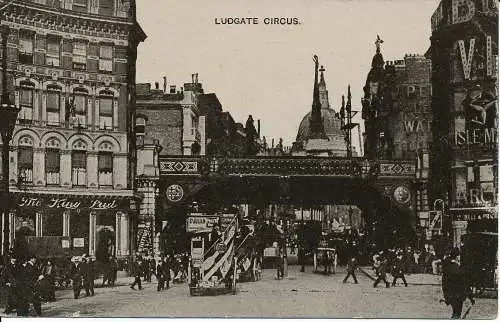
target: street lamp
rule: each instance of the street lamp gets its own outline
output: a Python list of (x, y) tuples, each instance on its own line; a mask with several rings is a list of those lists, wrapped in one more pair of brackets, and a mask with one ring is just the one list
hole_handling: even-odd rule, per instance
[[(11, 102), (8, 91), (7, 84), (7, 44), (10, 28), (7, 26), (2, 26), (2, 92), (0, 110), (0, 130), (2, 141), (2, 194), (3, 216), (8, 216), (10, 200), (9, 195), (9, 161), (10, 141), (12, 138), (19, 109), (13, 104)], [(3, 235), (2, 254), (9, 250), (10, 242), (8, 237), (10, 232), (10, 223), (6, 219), (2, 220), (3, 227)]]

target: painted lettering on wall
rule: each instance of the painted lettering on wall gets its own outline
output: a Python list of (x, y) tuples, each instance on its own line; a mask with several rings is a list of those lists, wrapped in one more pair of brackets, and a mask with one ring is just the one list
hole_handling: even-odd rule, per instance
[(117, 200), (105, 201), (98, 199), (92, 199), (88, 201), (81, 201), (77, 199), (63, 198), (52, 198), (30, 197), (21, 197), (18, 203), (18, 207), (44, 207), (56, 209), (65, 209), (70, 210), (83, 209), (85, 208), (95, 210), (104, 210), (115, 209), (119, 206)]
[(466, 53), (464, 40), (459, 40), (458, 42), (460, 51), (463, 70), (465, 79), (470, 79), (470, 75), (471, 69), (474, 50), (475, 40), (475, 38), (471, 38), (469, 41), (469, 54), (467, 55)]
[(431, 120), (426, 120), (420, 119), (414, 118), (416, 119), (405, 119), (403, 122), (405, 131), (410, 133), (417, 132), (430, 132), (431, 130)]
[(464, 145), (487, 144), (494, 144), (498, 143), (498, 130), (494, 128), (486, 128), (484, 129), (477, 129), (462, 131), (457, 131), (455, 134), (455, 145)]
[[(476, 43), (476, 38), (470, 38), (468, 45), (468, 53), (466, 47), (466, 40), (459, 40), (458, 45), (460, 53), (462, 67), (465, 79), (470, 81), (473, 61), (475, 59), (481, 59), (479, 56), (474, 58), (474, 53), (478, 53), (475, 49)], [(486, 75), (489, 76), (496, 75), (497, 63), (498, 55), (493, 55), (492, 36), (486, 36), (486, 41), (484, 44), (480, 50), (480, 55), (484, 55), (486, 58)]]
[(498, 194), (497, 189), (486, 190), (479, 188), (472, 188), (467, 191), (458, 191), (456, 196), (455, 205), (457, 206), (465, 204), (470, 205), (497, 205), (497, 196)]

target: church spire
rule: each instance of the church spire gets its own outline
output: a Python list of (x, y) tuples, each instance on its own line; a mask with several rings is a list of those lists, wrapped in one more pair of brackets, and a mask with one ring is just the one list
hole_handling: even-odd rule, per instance
[(311, 113), (310, 122), (310, 128), (309, 139), (322, 139), (327, 138), (325, 133), (323, 121), (321, 111), (321, 107), (319, 87), (318, 80), (318, 71), (319, 63), (317, 55), (314, 55), (313, 60), (315, 64), (315, 74), (313, 96), (312, 109)]
[(321, 109), (326, 109), (330, 108), (328, 93), (328, 91), (326, 88), (326, 83), (324, 77), (324, 73), (325, 69), (324, 66), (321, 66), (319, 71), (320, 71), (319, 91)]

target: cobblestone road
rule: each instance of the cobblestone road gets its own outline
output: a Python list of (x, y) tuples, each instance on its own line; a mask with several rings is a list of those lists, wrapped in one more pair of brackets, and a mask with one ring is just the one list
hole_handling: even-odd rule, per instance
[[(59, 301), (43, 305), (44, 316), (70, 317), (75, 316), (86, 317), (90, 316), (143, 317), (161, 316), (166, 317), (328, 317), (345, 318), (359, 317), (370, 318), (432, 318), (436, 319), (447, 318), (451, 315), (451, 308), (439, 303), (442, 296), (440, 287), (431, 285), (413, 285), (406, 287), (399, 285), (388, 289), (384, 287), (373, 288), (372, 281), (365, 275), (359, 272), (358, 277), (360, 284), (347, 283), (342, 285), (344, 271), (341, 267), (336, 275), (326, 276), (311, 273), (311, 268), (305, 273), (300, 273), (295, 266), (291, 266), (288, 280), (274, 280), (274, 270), (265, 270), (261, 281), (253, 283), (239, 283), (237, 295), (225, 295), (209, 297), (190, 297), (186, 284), (176, 285), (166, 291), (156, 293), (156, 283), (145, 283), (142, 291), (130, 289), (127, 283), (129, 278), (120, 279), (120, 287), (96, 289), (96, 296), (88, 298), (84, 297), (78, 300), (73, 300), (71, 290), (60, 291), (57, 295)], [(497, 299), (480, 298), (472, 308), (468, 317), (472, 319), (491, 319), (497, 316)]]

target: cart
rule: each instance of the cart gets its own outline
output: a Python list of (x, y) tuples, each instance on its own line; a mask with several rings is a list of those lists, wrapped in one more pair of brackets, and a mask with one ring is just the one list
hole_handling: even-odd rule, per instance
[[(191, 251), (191, 256), (188, 269), (188, 283), (191, 296), (197, 296), (230, 294), (228, 293), (236, 294), (237, 266), (237, 259), (235, 256), (235, 242), (238, 225), (237, 224), (237, 216), (234, 214), (225, 214), (210, 216), (198, 213), (192, 214), (187, 218), (186, 230), (192, 234), (190, 245)], [(221, 232), (219, 238), (213, 238), (214, 234), (214, 227), (219, 226)]]
[(498, 249), (498, 233), (482, 232), (478, 232), (476, 233), (470, 233), (462, 236), (462, 254), (461, 262), (467, 272), (473, 290), (476, 295), (480, 295), (488, 290), (497, 292), (498, 288), (498, 279), (497, 275), (498, 265), (497, 259)]
[[(314, 273), (335, 274), (337, 265), (338, 255), (336, 247), (332, 244), (327, 236), (322, 236), (322, 238), (320, 239), (318, 247), (315, 248), (313, 252), (313, 268)], [(320, 270), (320, 265), (324, 269)]]

